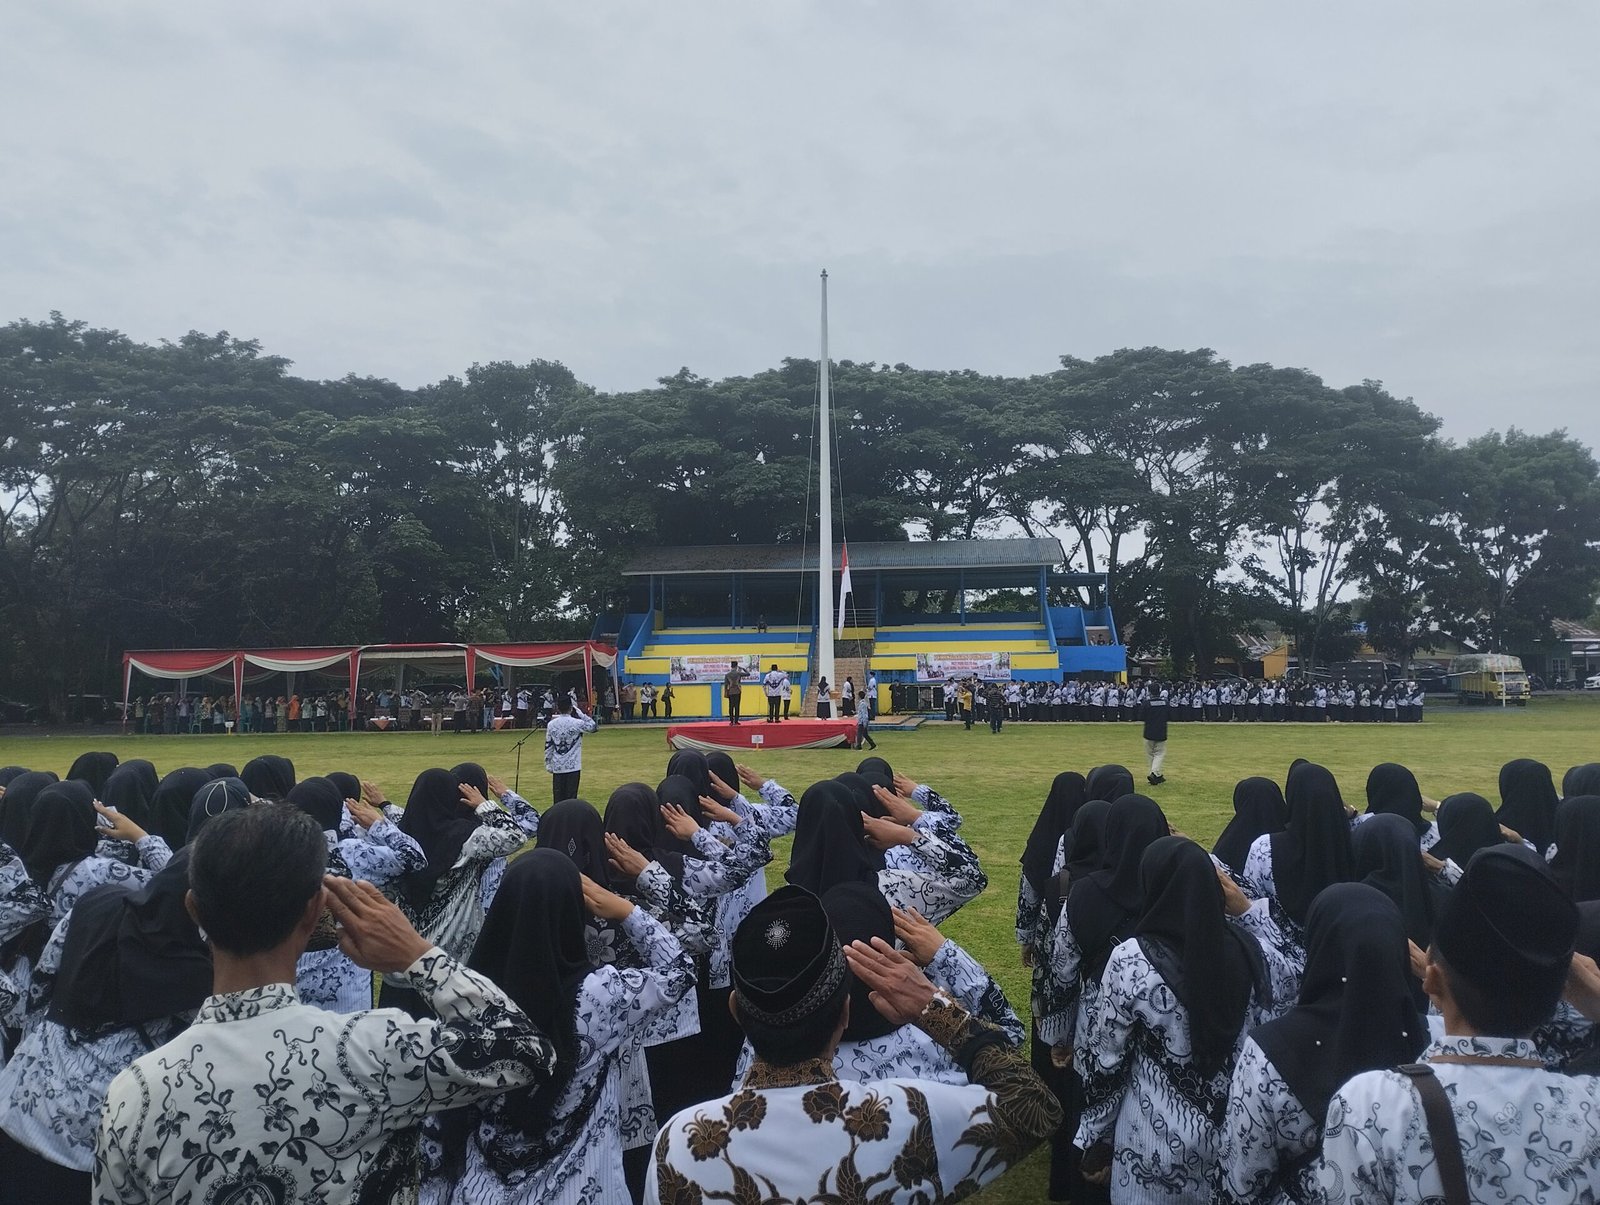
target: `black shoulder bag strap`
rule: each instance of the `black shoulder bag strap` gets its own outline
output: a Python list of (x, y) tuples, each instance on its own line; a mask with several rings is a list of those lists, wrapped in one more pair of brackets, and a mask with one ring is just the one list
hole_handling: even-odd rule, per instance
[(1421, 1099), (1431, 1144), (1434, 1151), (1442, 1183), (1446, 1205), (1472, 1205), (1467, 1185), (1459, 1133), (1449, 1099), (1431, 1067), (1425, 1064), (1407, 1064), (1397, 1067), (1398, 1071), (1409, 1078)]

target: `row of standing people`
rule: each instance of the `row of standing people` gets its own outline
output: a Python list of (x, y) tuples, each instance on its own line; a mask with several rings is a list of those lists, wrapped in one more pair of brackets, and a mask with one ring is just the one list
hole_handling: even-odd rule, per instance
[(1312, 684), (1284, 681), (1217, 681), (1141, 679), (1125, 683), (1064, 679), (1060, 682), (982, 682), (970, 679), (942, 683), (940, 702), (948, 719), (992, 724), (997, 707), (1005, 720), (1039, 722), (1139, 722), (1146, 718), (1151, 698), (1164, 693), (1171, 721), (1261, 723), (1284, 722), (1421, 722), (1426, 695), (1415, 682), (1397, 682), (1382, 686), (1347, 683)]

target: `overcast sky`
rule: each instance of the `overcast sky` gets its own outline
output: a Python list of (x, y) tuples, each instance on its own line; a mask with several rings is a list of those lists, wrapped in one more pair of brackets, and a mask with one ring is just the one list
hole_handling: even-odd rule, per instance
[(149, 341), (195, 328), (257, 338), (312, 377), (371, 374), (420, 385), (487, 359), (559, 358), (601, 389), (638, 388), (685, 365), (708, 377), (752, 372), (816, 349), (816, 271), (831, 270), (834, 357), (1024, 375), (1125, 346), (1213, 347), (1232, 361), (1305, 366), (1337, 386), (1375, 377), (1442, 417), (1457, 438), (1513, 423), (1537, 431), (1562, 426), (1599, 445), (1600, 6), (1590, 3), (999, 3), (791, 3), (778, 0), (468, 4), (17, 0), (0, 8), (0, 320), (62, 312)]

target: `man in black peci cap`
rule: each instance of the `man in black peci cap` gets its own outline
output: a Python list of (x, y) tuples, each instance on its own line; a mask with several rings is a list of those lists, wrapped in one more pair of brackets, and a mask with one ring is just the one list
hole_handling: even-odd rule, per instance
[(1355, 1076), (1336, 1093), (1329, 1105), (1319, 1177), (1328, 1202), (1593, 1202), (1600, 1179), (1600, 1079), (1547, 1072), (1529, 1035), (1550, 1017), (1568, 984), (1579, 912), (1536, 853), (1519, 846), (1500, 845), (1476, 853), (1440, 913), (1424, 974), (1424, 987), (1443, 1017), (1445, 1036), (1424, 1049), (1421, 1064), (1398, 1071), (1374, 1071)]
[[(643, 1199), (668, 1205), (705, 1199), (866, 1199), (888, 1202), (958, 1199), (997, 1176), (1061, 1124), (1056, 1098), (996, 1029), (974, 1018), (934, 987), (910, 960), (879, 939), (842, 948), (818, 898), (793, 884), (766, 897), (741, 923), (732, 941), (732, 1008), (757, 1057), (737, 1093), (684, 1110), (665, 1123), (657, 1140)], [(855, 976), (870, 987), (873, 1006), (894, 1024), (915, 1024), (954, 1055), (971, 1079), (966, 1086), (906, 1079), (842, 1083), (835, 1078), (832, 1058), (849, 1018), (849, 989)]]

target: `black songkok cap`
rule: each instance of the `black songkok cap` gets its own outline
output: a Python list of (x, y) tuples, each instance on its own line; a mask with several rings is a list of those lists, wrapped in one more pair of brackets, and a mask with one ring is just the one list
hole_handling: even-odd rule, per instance
[(824, 1010), (841, 1008), (850, 980), (839, 942), (820, 900), (806, 889), (788, 884), (768, 896), (749, 913), (735, 932), (731, 945), (733, 982), (741, 1012), (770, 1027), (792, 1026)]
[(1525, 995), (1560, 990), (1568, 973), (1578, 928), (1578, 907), (1556, 882), (1542, 858), (1524, 847), (1505, 844), (1478, 851), (1443, 906), (1436, 928), (1435, 943), (1448, 965), (1486, 992)]

